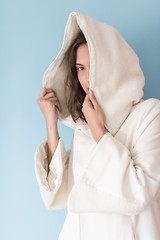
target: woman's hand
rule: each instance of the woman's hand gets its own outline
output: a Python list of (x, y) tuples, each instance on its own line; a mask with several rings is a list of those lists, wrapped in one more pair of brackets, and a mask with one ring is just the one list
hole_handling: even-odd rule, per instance
[(52, 89), (48, 88), (42, 88), (42, 89), (39, 96), (37, 100), (37, 102), (45, 118), (47, 123), (49, 126), (54, 125), (54, 126), (57, 125), (58, 116), (56, 107), (60, 111), (62, 110), (58, 99), (56, 96), (56, 94)]
[(89, 94), (86, 94), (86, 96), (83, 103), (82, 111), (85, 116), (86, 119), (90, 129), (92, 129), (91, 130), (93, 137), (97, 143), (98, 143), (101, 138), (107, 131), (104, 126), (105, 122), (105, 115), (101, 107), (97, 101), (95, 96), (92, 90), (91, 89)]

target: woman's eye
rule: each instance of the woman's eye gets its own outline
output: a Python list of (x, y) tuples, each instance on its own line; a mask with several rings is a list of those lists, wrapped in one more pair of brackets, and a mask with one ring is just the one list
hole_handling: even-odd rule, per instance
[(81, 67), (76, 67), (76, 69), (79, 71), (81, 71), (85, 68)]

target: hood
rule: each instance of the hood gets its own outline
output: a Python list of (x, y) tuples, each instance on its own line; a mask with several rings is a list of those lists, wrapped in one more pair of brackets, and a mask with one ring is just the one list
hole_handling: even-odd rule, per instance
[(64, 83), (67, 71), (67, 51), (80, 31), (82, 31), (86, 39), (88, 45), (90, 58), (90, 65), (89, 88), (93, 90), (96, 98), (103, 110), (106, 116), (105, 127), (113, 136), (117, 132), (132, 110), (132, 107), (140, 101), (144, 94), (143, 89), (145, 82), (144, 76), (139, 64), (139, 59), (133, 50), (123, 38), (116, 29), (111, 26), (96, 20), (79, 12), (71, 12), (65, 29), (62, 47), (54, 61), (50, 64), (43, 77), (43, 87), (50, 88), (55, 91), (60, 102), (62, 109), (61, 113), (58, 110), (58, 119), (65, 125), (74, 129), (78, 126), (82, 126), (85, 125), (80, 118), (75, 124), (67, 108), (64, 96)]

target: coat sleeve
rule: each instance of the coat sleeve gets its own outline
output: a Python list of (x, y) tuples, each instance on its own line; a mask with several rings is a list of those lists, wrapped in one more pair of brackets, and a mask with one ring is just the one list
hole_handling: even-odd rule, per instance
[(131, 151), (117, 139), (108, 132), (100, 139), (91, 155), (87, 166), (78, 181), (72, 189), (68, 200), (69, 204), (69, 209), (74, 212), (109, 212), (127, 215), (134, 215), (138, 214), (154, 201), (156, 197), (160, 192), (160, 102), (159, 101), (156, 107), (147, 110), (148, 112), (141, 123), (140, 132), (138, 130), (139, 136)]
[(34, 167), (37, 181), (40, 189), (40, 193), (43, 201), (47, 209), (59, 209), (66, 208), (67, 200), (68, 171), (68, 165), (70, 152), (71, 150), (66, 151), (64, 145), (63, 139), (59, 137), (59, 141), (57, 147), (53, 156), (50, 163), (49, 168), (48, 167), (48, 161), (47, 157), (48, 153), (48, 147), (47, 140), (41, 143), (40, 143), (35, 152), (34, 157)]

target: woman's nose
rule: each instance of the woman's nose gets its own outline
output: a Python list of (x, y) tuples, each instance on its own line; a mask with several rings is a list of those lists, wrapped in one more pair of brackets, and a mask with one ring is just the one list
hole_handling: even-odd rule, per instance
[(89, 84), (89, 71), (88, 69), (86, 75), (87, 81)]

